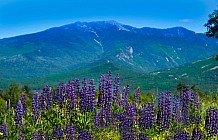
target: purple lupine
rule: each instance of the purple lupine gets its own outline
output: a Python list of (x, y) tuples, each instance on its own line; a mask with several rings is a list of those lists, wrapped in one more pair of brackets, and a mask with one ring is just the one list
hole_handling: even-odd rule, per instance
[(64, 102), (64, 98), (63, 91), (64, 88), (61, 84), (61, 82), (58, 87), (58, 94), (57, 92), (58, 98), (58, 103), (61, 107), (63, 102)]
[(83, 84), (81, 93), (80, 94), (80, 103), (79, 101), (80, 109), (83, 113), (84, 112), (86, 111), (88, 104), (88, 97), (86, 96), (88, 91), (87, 84), (87, 82), (85, 78), (84, 79), (82, 83)]
[(181, 92), (180, 95), (181, 101), (180, 101), (182, 104), (181, 116), (181, 120), (183, 124), (183, 125), (188, 126), (189, 118), (189, 113), (190, 99), (190, 92), (189, 90), (185, 90)]
[(106, 122), (107, 126), (111, 125), (112, 118), (112, 114), (111, 107), (110, 103), (107, 104), (109, 104), (107, 108), (105, 108), (106, 116)]
[(78, 105), (78, 100), (77, 102), (78, 98), (79, 90), (80, 88), (78, 84), (74, 81), (73, 81), (71, 90), (72, 94), (71, 93), (71, 98), (73, 102), (73, 108), (75, 109)]
[(22, 93), (24, 94), (21, 94), (20, 99), (21, 102), (23, 107), (23, 114), (25, 115), (27, 112), (26, 102), (27, 100), (26, 93)]
[(149, 123), (148, 113), (149, 115), (148, 111), (149, 113), (148, 109), (148, 105), (145, 105), (144, 108), (143, 112), (144, 110), (144, 120), (145, 128), (148, 129)]
[(149, 140), (146, 134), (142, 133), (140, 133), (139, 136), (139, 140)]
[(40, 109), (40, 105), (39, 96), (38, 92), (35, 92), (32, 97), (32, 108), (33, 120), (36, 122), (40, 117), (40, 111), (39, 113)]
[(64, 129), (60, 127), (55, 127), (53, 130), (53, 138), (55, 139), (59, 139), (64, 138)]
[(94, 122), (94, 128), (97, 129), (99, 128), (100, 124), (100, 116), (98, 115), (100, 115), (98, 111), (98, 110), (95, 111)]
[(154, 104), (152, 103), (148, 103), (143, 105), (143, 109), (140, 109), (139, 114), (139, 125), (140, 129), (152, 129), (154, 124)]
[(42, 132), (37, 130), (37, 132), (36, 130), (33, 134), (33, 138), (31, 139), (36, 140), (44, 140), (44, 136), (45, 137), (43, 133)]
[(133, 104), (132, 105), (128, 105), (126, 108), (127, 113), (129, 117), (129, 126), (132, 127), (134, 126), (135, 122), (135, 108)]
[(90, 83), (88, 93), (89, 97), (88, 95), (89, 99), (88, 101), (89, 105), (88, 110), (92, 112), (94, 112), (95, 98), (95, 89), (94, 80), (92, 79), (91, 81), (90, 79)]
[(105, 97), (104, 95), (105, 100), (104, 98), (103, 108), (105, 109), (106, 119), (106, 125), (109, 126), (111, 122), (111, 117), (112, 113), (111, 112), (112, 98), (113, 94), (112, 96), (113, 93), (112, 88), (112, 76), (110, 70), (107, 75), (107, 77), (104, 87), (104, 93)]
[(62, 104), (64, 101), (64, 97), (63, 93), (65, 89), (65, 86), (63, 82), (60, 82), (56, 89), (56, 91), (54, 93), (54, 102), (60, 106), (62, 106)]
[(66, 93), (67, 87), (66, 89), (66, 84), (63, 83), (65, 82), (60, 82), (57, 88), (57, 92), (55, 94), (55, 99), (56, 103), (58, 103), (60, 107), (62, 107), (64, 102), (65, 102), (66, 98)]
[(63, 102), (66, 102), (67, 95), (66, 90), (67, 92), (67, 84), (66, 84), (63, 82), (61, 82), (62, 94)]
[(132, 129), (132, 130), (124, 132), (122, 136), (122, 139), (125, 140), (133, 140), (137, 139), (137, 136), (135, 130)]
[(137, 138), (136, 133), (136, 131), (134, 127), (135, 123), (135, 110), (134, 110), (135, 108), (133, 104), (132, 105), (130, 104), (126, 106), (126, 110), (123, 112), (121, 112), (120, 117), (120, 127), (121, 135), (122, 139), (129, 139), (133, 140)]
[(201, 128), (196, 127), (193, 129), (192, 136), (192, 140), (203, 140), (203, 132), (199, 129)]
[(76, 107), (80, 106), (79, 105), (79, 101), (78, 103), (79, 99), (79, 96), (81, 91), (80, 88), (80, 80), (78, 79), (74, 79), (73, 81), (74, 91), (75, 89), (76, 103)]
[(119, 74), (117, 74), (114, 81), (114, 89), (113, 93), (114, 91), (113, 98), (115, 101), (116, 104), (117, 102), (120, 98), (120, 79)]
[(56, 91), (54, 91), (54, 101), (57, 105), (58, 104), (59, 96), (58, 97), (58, 92)]
[(165, 101), (164, 108), (165, 106), (164, 113), (164, 129), (167, 130), (170, 128), (170, 124), (171, 112), (172, 112), (171, 107), (171, 93), (170, 92), (166, 92), (165, 97)]
[(50, 140), (50, 134), (46, 133), (41, 132), (43, 131), (38, 131), (38, 130), (34, 132), (33, 135), (32, 139), (35, 140)]
[(23, 132), (21, 131), (23, 130), (20, 130), (19, 135), (19, 140), (25, 140), (25, 136)]
[(67, 140), (74, 140), (74, 127), (72, 125), (68, 125), (66, 128), (66, 136)]
[(102, 128), (104, 128), (106, 125), (106, 116), (104, 108), (101, 108), (101, 110), (99, 116), (99, 123)]
[(119, 123), (121, 134), (122, 136), (122, 132), (123, 132), (126, 130), (124, 129), (128, 127), (126, 121), (126, 114), (123, 110), (123, 112), (119, 112), (119, 119), (120, 125)]
[(74, 79), (73, 83), (75, 91), (76, 97), (79, 97), (80, 93), (80, 80), (78, 79)]
[(43, 111), (47, 110), (46, 109), (46, 102), (47, 98), (46, 93), (44, 90), (44, 88), (42, 94), (41, 92), (40, 101), (40, 109)]
[(190, 134), (184, 131), (180, 130), (178, 130), (174, 136), (174, 140), (190, 140)]
[(190, 99), (191, 103), (191, 107), (195, 109), (196, 111), (201, 105), (201, 104), (198, 98), (198, 94), (192, 90), (190, 90), (190, 95), (191, 93), (190, 97), (191, 95)]
[(196, 113), (199, 108), (200, 108), (201, 104), (199, 100), (198, 101), (198, 97), (197, 93), (192, 90), (190, 90), (190, 109), (194, 111), (194, 113), (190, 114), (190, 120), (193, 124), (197, 124), (201, 123), (202, 119), (201, 116), (197, 113)]
[[(198, 102), (198, 97), (196, 93), (195, 92), (187, 88), (180, 91), (180, 101), (178, 95), (174, 96), (173, 102), (172, 113), (172, 119), (175, 123), (179, 123), (180, 122), (187, 127), (189, 122), (195, 123), (197, 124), (201, 122), (201, 116), (196, 113), (196, 112), (200, 106), (201, 105), (199, 101)], [(194, 113), (189, 113), (190, 111), (190, 109), (194, 111)]]
[(108, 104), (109, 106), (109, 98), (108, 94), (109, 96), (108, 91), (108, 80), (106, 77), (104, 83), (103, 87), (104, 91), (103, 89), (103, 106), (101, 106), (105, 109), (109, 107)]
[(139, 127), (140, 129), (144, 129), (146, 124), (145, 121), (145, 111), (146, 113), (145, 108), (144, 106), (142, 110), (141, 108), (139, 111), (139, 120), (138, 118), (139, 123)]
[(125, 91), (125, 100), (127, 106), (128, 104), (128, 100), (129, 88), (130, 88), (129, 85), (127, 85)]
[(128, 95), (129, 89), (129, 85), (127, 85), (127, 86), (123, 88), (122, 97), (122, 99), (120, 103), (120, 106), (127, 106), (128, 104)]
[(178, 95), (176, 95), (173, 97), (172, 106), (172, 121), (177, 124), (179, 123), (180, 117), (180, 112), (179, 114), (180, 110), (180, 104)]
[(107, 75), (107, 87), (108, 93), (107, 91), (108, 96), (108, 100), (111, 104), (113, 96), (113, 92), (112, 83), (113, 83), (112, 78), (112, 74), (110, 70)]
[(206, 111), (206, 115), (205, 124), (205, 128), (209, 130), (211, 125), (210, 114), (210, 109), (212, 108), (208, 108)]
[(98, 106), (102, 106), (102, 105), (104, 101), (104, 89), (105, 81), (105, 77), (103, 74), (100, 76), (99, 85), (99, 89), (98, 102), (97, 101)]
[(200, 124), (202, 121), (202, 117), (199, 115), (194, 115), (190, 117), (192, 118), (191, 119), (192, 123), (196, 124)]
[(60, 82), (59, 84), (54, 92), (54, 102), (59, 105), (62, 106), (63, 99), (62, 92), (62, 86)]
[(143, 106), (143, 107), (140, 111), (140, 112), (139, 116), (140, 115), (139, 121), (139, 125), (141, 129), (145, 129), (148, 124), (148, 110), (146, 102)]
[(52, 105), (52, 91), (49, 91), (47, 95), (47, 109), (51, 109)]
[(138, 87), (134, 95), (135, 102), (139, 107), (140, 101), (140, 88)]
[(0, 128), (0, 132), (4, 133), (3, 134), (3, 136), (7, 137), (8, 135), (8, 127), (6, 123), (7, 122), (3, 122)]
[(112, 114), (111, 109), (113, 95), (112, 86), (112, 79), (111, 72), (109, 72), (106, 77), (102, 74), (100, 78), (99, 87), (98, 105), (99, 106), (101, 107), (100, 118), (100, 123), (103, 128), (105, 125), (108, 126), (110, 125), (111, 121)]
[(77, 105), (77, 100), (76, 102), (77, 98), (75, 92), (74, 86), (72, 82), (71, 84), (70, 81), (67, 86), (67, 98), (68, 108), (70, 112), (73, 112), (75, 109)]
[(136, 124), (139, 125), (141, 124), (139, 124), (140, 122), (139, 123), (141, 110), (140, 105), (140, 93), (139, 94), (136, 92), (140, 92), (140, 89), (138, 87), (134, 96), (135, 100), (133, 104), (134, 104), (135, 112), (136, 116), (135, 114), (136, 118)]
[(157, 123), (160, 127), (160, 129), (168, 130), (170, 127), (170, 120), (172, 113), (171, 97), (171, 93), (169, 92), (163, 93), (163, 92), (159, 94), (158, 99), (158, 110), (157, 119)]
[(44, 91), (46, 94), (46, 109), (51, 109), (52, 105), (52, 93), (51, 89), (47, 84), (46, 87), (43, 89), (46, 91)]
[(208, 131), (210, 135), (218, 135), (218, 109), (211, 107), (210, 108), (206, 110), (206, 114), (205, 127)]
[(78, 140), (92, 140), (93, 138), (93, 137), (92, 133), (87, 130), (79, 130)]
[(147, 108), (148, 112), (146, 113), (148, 113), (147, 117), (148, 121), (147, 120), (148, 123), (146, 127), (148, 129), (152, 129), (154, 125), (154, 103), (148, 103), (148, 110)]
[(163, 129), (164, 121), (164, 113), (165, 109), (164, 111), (165, 107), (164, 108), (165, 100), (164, 102), (165, 99), (165, 95), (162, 91), (160, 94), (159, 92), (158, 101), (158, 107), (157, 120), (156, 118), (157, 122), (158, 126), (159, 125), (161, 129)]
[(23, 126), (24, 125), (23, 122), (23, 107), (21, 101), (19, 100), (16, 106), (15, 115), (14, 121), (15, 119), (15, 125)]
[(112, 122), (111, 123), (113, 130), (118, 130), (119, 128), (119, 123), (118, 125), (119, 119), (119, 113), (117, 112), (112, 112)]

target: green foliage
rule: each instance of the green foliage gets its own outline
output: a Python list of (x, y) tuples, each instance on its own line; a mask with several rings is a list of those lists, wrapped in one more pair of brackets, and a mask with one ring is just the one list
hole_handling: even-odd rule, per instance
[(155, 97), (158, 95), (155, 94), (150, 92), (148, 93), (143, 93), (141, 90), (141, 96), (140, 101), (141, 103), (148, 102), (154, 102), (155, 101)]
[(6, 101), (10, 101), (10, 105), (13, 107), (15, 107), (15, 106), (17, 103), (21, 94), (22, 93), (17, 84), (13, 83), (12, 83), (9, 88), (8, 90), (4, 90), (2, 94), (0, 95), (2, 99), (4, 99)]
[(24, 91), (27, 95), (31, 95), (29, 94), (30, 92), (30, 90), (28, 85), (24, 85), (22, 89), (22, 91)]
[(6, 101), (4, 99), (0, 98), (0, 109), (1, 113), (2, 111), (5, 107), (6, 105)]
[(93, 127), (93, 115), (95, 115), (91, 112), (82, 112), (78, 109), (76, 109), (71, 118), (71, 119), (74, 125), (75, 123), (79, 128), (84, 129), (91, 130)]
[(24, 91), (27, 95), (27, 107), (31, 107), (31, 105), (32, 93), (30, 91), (28, 86), (26, 84), (22, 89), (22, 91), (19, 87), (18, 84), (13, 83), (11, 84), (10, 84), (9, 88), (5, 90), (3, 90), (0, 94), (0, 110), (2, 110), (5, 105), (12, 106), (10, 107), (15, 107), (17, 103), (20, 98), (20, 96)]
[(31, 102), (32, 96), (34, 94), (32, 94), (28, 85), (24, 85), (22, 88), (22, 92), (26, 93), (27, 97), (27, 105), (28, 107), (31, 106)]
[[(207, 29), (206, 35), (209, 37), (211, 37), (218, 38), (218, 10), (214, 10), (209, 16), (209, 18), (207, 22), (204, 26), (208, 28)], [(215, 59), (218, 60), (218, 55), (216, 55)]]
[(181, 82), (179, 82), (179, 84), (177, 86), (177, 90), (179, 91), (185, 89), (189, 88), (188, 87), (187, 85)]
[(100, 129), (94, 130), (94, 140), (120, 140), (121, 138), (119, 131), (118, 131), (115, 129), (111, 127), (107, 127), (106, 129)]
[(205, 23), (205, 27), (207, 27), (207, 31), (206, 34), (209, 38), (210, 37), (218, 38), (218, 10), (214, 10), (209, 16), (209, 18), (206, 24)]

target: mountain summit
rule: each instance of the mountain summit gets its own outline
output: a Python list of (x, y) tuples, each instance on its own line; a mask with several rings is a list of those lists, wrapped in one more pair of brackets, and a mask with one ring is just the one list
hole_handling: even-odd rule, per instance
[(149, 72), (178, 66), (205, 58), (215, 54), (218, 50), (218, 45), (215, 39), (208, 38), (203, 34), (196, 33), (181, 27), (177, 27), (165, 29), (158, 29), (145, 27), (143, 28), (137, 28), (119, 23), (115, 21), (99, 21), (95, 22), (79, 22), (49, 29), (41, 32), (3, 39), (0, 40), (0, 64), (1, 68), (0, 73), (0, 78), (9, 80), (20, 79), (25, 79), (63, 72), (72, 71), (79, 68), (107, 63), (111, 63), (139, 72)]

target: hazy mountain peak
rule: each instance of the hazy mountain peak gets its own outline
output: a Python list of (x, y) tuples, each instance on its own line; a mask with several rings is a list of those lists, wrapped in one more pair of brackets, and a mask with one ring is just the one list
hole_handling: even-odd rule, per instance
[(123, 24), (118, 22), (114, 20), (108, 20), (110, 21), (105, 21), (106, 24), (110, 24), (116, 26), (123, 26)]
[(85, 29), (87, 31), (93, 31), (95, 27), (96, 28), (101, 29), (111, 28), (111, 27), (120, 31), (122, 30), (123, 31), (129, 31), (133, 28), (135, 27), (128, 26), (113, 20), (109, 20), (107, 21), (101, 21), (85, 22), (75, 22), (75, 23), (62, 26), (63, 27), (66, 29), (70, 29), (72, 27), (76, 27), (81, 29)]

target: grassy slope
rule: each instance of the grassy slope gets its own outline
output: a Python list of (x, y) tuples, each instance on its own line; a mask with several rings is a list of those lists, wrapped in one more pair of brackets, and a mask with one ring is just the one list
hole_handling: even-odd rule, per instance
[(90, 66), (87, 68), (81, 69), (71, 72), (67, 73), (63, 73), (56, 75), (52, 75), (32, 80), (25, 81), (19, 82), (22, 84), (28, 84), (32, 88), (39, 89), (46, 84), (53, 86), (57, 86), (59, 81), (67, 81), (71, 79), (78, 78), (82, 79), (85, 77), (88, 79), (95, 79), (95, 82), (98, 82), (99, 78), (102, 73), (106, 74), (111, 69), (114, 77), (118, 73), (120, 74), (121, 82), (122, 86), (129, 84), (132, 91), (136, 89), (139, 85), (143, 91), (158, 91), (175, 90), (178, 83), (181, 82), (190, 85), (195, 85), (199, 88), (205, 91), (211, 90), (216, 91), (218, 88), (218, 61), (215, 61), (212, 57), (207, 59), (199, 61), (176, 68), (160, 71), (149, 73), (138, 73), (115, 65), (111, 63), (100, 64), (96, 66)]
[[(185, 65), (180, 67), (152, 73), (147, 77), (149, 82), (147, 82), (147, 90), (150, 90), (153, 85), (157, 88), (159, 88), (163, 90), (168, 90), (175, 89), (176, 85), (180, 82), (191, 85), (194, 84), (201, 89), (205, 91), (211, 90), (215, 90), (214, 91), (218, 89), (218, 70), (217, 65), (218, 67), (218, 61), (215, 61), (214, 58), (210, 58), (190, 64)], [(155, 84), (153, 84), (154, 81), (159, 81)], [(140, 79), (143, 81), (143, 78)], [(153, 74), (153, 78), (151, 78), (152, 76)]]

